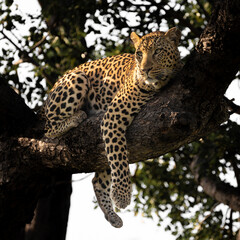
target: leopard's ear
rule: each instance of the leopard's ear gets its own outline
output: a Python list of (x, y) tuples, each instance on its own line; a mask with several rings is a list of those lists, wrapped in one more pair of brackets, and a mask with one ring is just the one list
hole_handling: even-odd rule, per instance
[(139, 45), (140, 41), (141, 38), (134, 32), (132, 32), (130, 36), (131, 39), (134, 45), (135, 49), (137, 49), (138, 45)]
[(181, 36), (181, 32), (178, 28), (174, 27), (170, 29), (165, 33), (165, 36), (169, 38), (176, 46), (178, 46)]

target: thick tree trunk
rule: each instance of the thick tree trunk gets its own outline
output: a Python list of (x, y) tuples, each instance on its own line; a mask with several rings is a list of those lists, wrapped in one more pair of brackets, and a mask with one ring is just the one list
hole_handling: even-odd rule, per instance
[[(189, 57), (188, 61), (179, 75), (151, 101), (146, 105), (133, 122), (127, 133), (127, 139), (131, 163), (159, 156), (207, 134), (217, 128), (220, 124), (228, 119), (227, 105), (223, 98), (224, 93), (239, 69), (240, 57), (240, 14), (239, 0), (218, 0), (216, 4), (210, 21), (203, 33), (196, 49)], [(77, 128), (72, 130), (58, 141), (50, 141), (40, 138), (43, 134), (43, 122), (35, 122), (35, 116), (24, 106), (23, 102), (16, 102), (14, 107), (7, 107), (8, 103), (2, 95), (2, 90), (0, 87), (0, 106), (6, 106), (0, 109), (0, 120), (4, 119), (2, 127), (4, 132), (0, 139), (0, 223), (1, 227), (0, 234), (2, 240), (19, 239), (19, 231), (26, 223), (31, 221), (37, 201), (48, 185), (52, 175), (59, 173), (90, 172), (107, 168), (107, 162), (103, 153), (104, 149), (99, 128), (102, 115), (90, 117)], [(8, 126), (18, 129), (18, 133), (5, 134)], [(20, 108), (25, 109), (25, 114), (19, 114), (15, 111)], [(17, 97), (13, 93), (9, 93), (7, 97), (11, 100)], [(4, 118), (6, 111), (11, 122)], [(35, 126), (31, 126), (32, 122)]]
[(67, 227), (67, 223), (70, 204), (70, 198), (72, 189), (71, 186), (71, 175), (67, 174), (56, 174), (52, 178), (50, 183), (44, 196), (39, 199), (37, 206), (35, 210), (35, 214), (31, 224), (27, 224), (25, 228), (25, 240), (64, 240), (65, 238)]

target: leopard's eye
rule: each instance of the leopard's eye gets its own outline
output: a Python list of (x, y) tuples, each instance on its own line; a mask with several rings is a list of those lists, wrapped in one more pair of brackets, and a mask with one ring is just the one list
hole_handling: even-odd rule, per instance
[(163, 48), (157, 48), (154, 53), (154, 55), (160, 54), (162, 52)]
[(143, 53), (142, 55), (142, 51), (137, 51), (136, 54), (138, 57), (142, 57)]

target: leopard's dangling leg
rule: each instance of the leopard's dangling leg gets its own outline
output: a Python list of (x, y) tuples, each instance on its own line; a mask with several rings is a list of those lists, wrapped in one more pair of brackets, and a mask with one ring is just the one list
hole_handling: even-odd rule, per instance
[(110, 222), (112, 226), (118, 228), (122, 227), (123, 223), (120, 217), (114, 212), (111, 199), (110, 196), (111, 177), (111, 173), (110, 169), (102, 172), (95, 173), (95, 176), (92, 181), (96, 197), (99, 205), (105, 215), (106, 220)]
[(109, 166), (111, 169), (111, 187), (110, 196), (114, 203), (118, 208), (126, 208), (130, 204), (131, 200), (131, 184), (129, 166), (128, 153), (127, 148), (126, 133), (128, 126), (130, 126), (133, 120), (135, 115), (139, 112), (142, 106), (147, 103), (148, 100), (151, 99), (154, 94), (150, 92), (144, 91), (138, 86), (134, 83), (128, 83), (119, 91), (109, 106), (107, 111), (104, 116), (102, 121), (101, 128), (103, 138), (105, 145), (105, 149), (107, 156)]

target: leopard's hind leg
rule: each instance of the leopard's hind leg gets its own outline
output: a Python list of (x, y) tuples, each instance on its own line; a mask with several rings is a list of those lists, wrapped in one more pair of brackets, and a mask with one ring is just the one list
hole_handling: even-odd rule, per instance
[(49, 138), (55, 138), (60, 136), (64, 134), (70, 130), (70, 129), (78, 126), (81, 122), (87, 118), (87, 114), (84, 111), (80, 110), (79, 110), (72, 116), (64, 120), (51, 122), (52, 121), (47, 121), (46, 126), (46, 131), (45, 136)]
[(114, 212), (111, 199), (110, 197), (111, 181), (111, 173), (110, 169), (105, 171), (96, 173), (95, 176), (92, 181), (96, 197), (97, 197), (98, 203), (105, 215), (105, 218), (110, 222), (112, 226), (118, 228), (122, 227), (123, 223), (120, 217)]
[(85, 73), (80, 71), (76, 69), (66, 74), (56, 83), (47, 100), (45, 106), (46, 125), (45, 127), (46, 133), (46, 137), (53, 138), (57, 137), (62, 135), (72, 128), (75, 127), (85, 119), (87, 118), (87, 114), (82, 110), (83, 106), (85, 103), (90, 87), (90, 83)]

